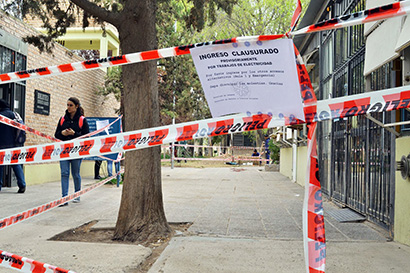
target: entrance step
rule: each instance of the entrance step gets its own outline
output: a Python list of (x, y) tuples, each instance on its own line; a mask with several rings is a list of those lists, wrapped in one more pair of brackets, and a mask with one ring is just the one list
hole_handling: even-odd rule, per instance
[(339, 222), (358, 222), (365, 221), (366, 219), (366, 217), (348, 208), (345, 208), (341, 209), (334, 209), (326, 210), (326, 213)]

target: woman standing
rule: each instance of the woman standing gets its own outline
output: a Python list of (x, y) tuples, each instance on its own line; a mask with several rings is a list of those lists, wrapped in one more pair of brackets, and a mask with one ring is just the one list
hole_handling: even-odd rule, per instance
[[(70, 97), (67, 102), (67, 109), (64, 116), (60, 118), (57, 127), (55, 134), (55, 137), (63, 141), (71, 140), (78, 137), (89, 133), (89, 127), (87, 121), (84, 116), (84, 110), (81, 106), (79, 99), (74, 97)], [(75, 192), (81, 191), (81, 183), (80, 168), (82, 159), (72, 159), (68, 160), (60, 161), (61, 176), (62, 196), (64, 197), (68, 195), (69, 186), (69, 182), (70, 164), (71, 166), (71, 172), (74, 182)], [(78, 197), (72, 201), (76, 203), (80, 202), (80, 197)], [(68, 203), (64, 203), (62, 206), (68, 205)]]

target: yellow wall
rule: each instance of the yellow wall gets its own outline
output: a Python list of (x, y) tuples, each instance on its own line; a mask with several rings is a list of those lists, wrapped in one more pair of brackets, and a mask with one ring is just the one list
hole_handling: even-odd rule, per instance
[[(395, 201), (394, 240), (403, 244), (410, 245), (410, 203), (409, 199), (410, 193), (410, 179), (404, 180), (402, 178), (400, 172), (396, 172), (395, 187)], [(410, 137), (401, 137), (396, 140), (396, 161), (399, 161), (403, 155), (407, 156), (410, 152)]]
[(281, 148), (280, 151), (280, 173), (289, 178), (292, 179), (292, 148)]
[[(304, 186), (305, 184), (306, 173), (307, 161), (307, 146), (301, 146), (297, 148), (297, 160), (296, 181), (299, 185)], [(293, 159), (292, 148), (280, 148), (280, 173), (286, 176), (290, 179), (292, 179), (292, 165)]]
[(302, 186), (305, 186), (306, 173), (307, 163), (307, 146), (300, 146), (302, 147), (298, 147), (297, 158), (297, 183)]
[[(59, 163), (58, 163), (42, 164), (30, 164), (24, 165), (24, 169), (25, 179), (28, 186), (32, 185), (45, 183), (50, 182), (61, 181)], [(81, 167), (81, 177), (94, 177), (94, 161), (83, 160)]]

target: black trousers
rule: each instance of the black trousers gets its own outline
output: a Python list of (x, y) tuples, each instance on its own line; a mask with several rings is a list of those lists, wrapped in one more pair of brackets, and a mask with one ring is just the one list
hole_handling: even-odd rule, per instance
[(99, 173), (100, 167), (102, 163), (102, 160), (95, 160), (94, 171), (94, 178), (95, 178), (99, 177)]

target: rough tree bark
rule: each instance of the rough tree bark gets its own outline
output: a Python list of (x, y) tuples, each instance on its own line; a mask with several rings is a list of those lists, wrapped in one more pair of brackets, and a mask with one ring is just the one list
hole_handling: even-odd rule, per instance
[[(135, 241), (142, 241), (151, 237), (166, 236), (170, 231), (163, 208), (161, 181), (160, 147), (157, 146), (127, 153), (125, 164), (125, 178), (120, 209), (115, 232), (115, 239)], [(159, 112), (156, 61), (150, 61), (137, 64), (124, 66), (122, 77), (124, 85), (124, 114), (125, 118), (124, 127), (126, 131), (159, 126)], [(123, 15), (127, 19), (119, 26), (120, 42), (124, 54), (141, 51), (151, 50), (157, 47), (155, 20), (155, 1), (146, 0), (142, 1), (133, 1), (136, 7), (128, 10)]]
[[(161, 179), (160, 147), (153, 147), (126, 153), (125, 174), (120, 208), (115, 230), (114, 239), (139, 242), (169, 235), (170, 229), (166, 219), (163, 207)], [(151, 50), (157, 48), (157, 43), (155, 23), (156, 1), (150, 0), (125, 1), (123, 10), (118, 14), (108, 13), (86, 0), (72, 0), (72, 2), (79, 6), (90, 14), (95, 16), (116, 26), (119, 32), (122, 54)], [(159, 125), (159, 112), (156, 61), (151, 61), (122, 66), (123, 72), (122, 79), (124, 86), (124, 127), (125, 131), (154, 127)]]

